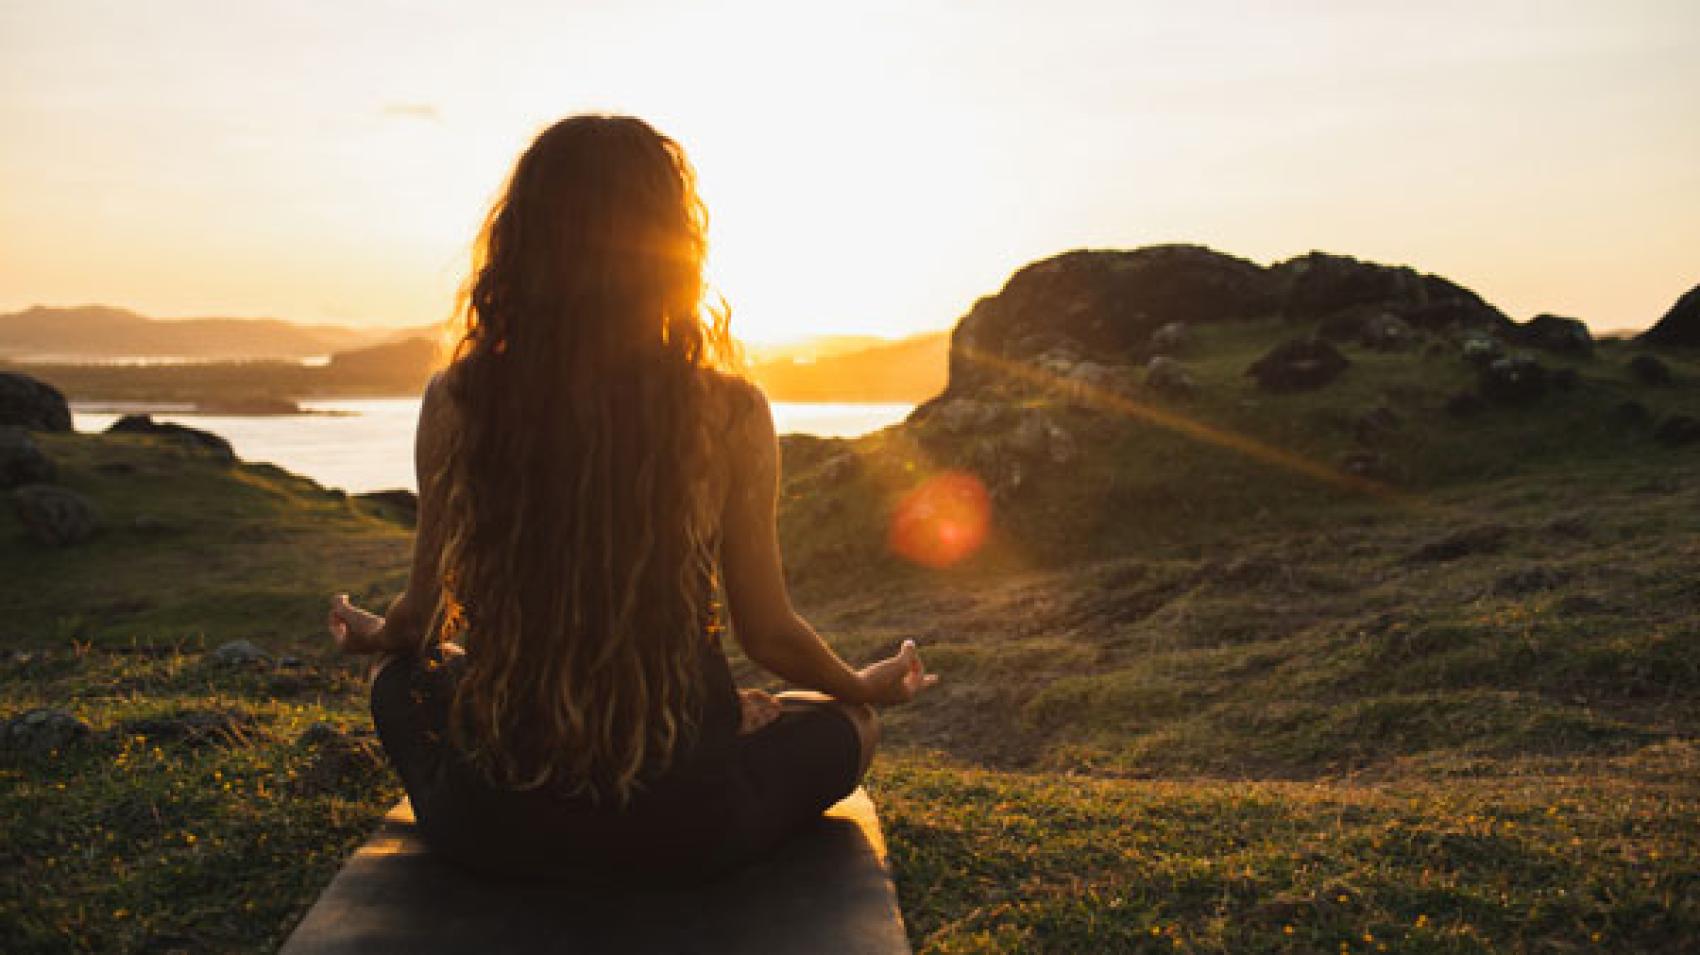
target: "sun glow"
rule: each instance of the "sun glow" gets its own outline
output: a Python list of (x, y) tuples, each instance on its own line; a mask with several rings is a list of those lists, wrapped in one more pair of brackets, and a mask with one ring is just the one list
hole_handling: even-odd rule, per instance
[(978, 551), (985, 541), (991, 522), (991, 502), (985, 484), (973, 474), (962, 471), (948, 471), (929, 477), (903, 497), (894, 511), (888, 535), (888, 548), (902, 558), (927, 567), (942, 569), (958, 564)]

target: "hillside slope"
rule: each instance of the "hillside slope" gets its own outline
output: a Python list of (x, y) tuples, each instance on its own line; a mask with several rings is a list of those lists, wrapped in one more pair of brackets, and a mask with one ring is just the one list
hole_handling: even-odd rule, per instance
[[(888, 712), (885, 748), (868, 782), (884, 812), (910, 934), (921, 951), (1678, 951), (1700, 935), (1700, 449), (1670, 423), (1700, 415), (1700, 363), (1682, 351), (1540, 336), (1448, 291), (1467, 319), (1419, 326), (1394, 344), (1374, 302), (1309, 315), (1266, 297), (1256, 313), (1193, 321), (1175, 343), (1151, 341), (1165, 323), (1113, 296), (1078, 311), (1035, 295), (1001, 323), (955, 336), (958, 355), (980, 366), (904, 424), (856, 441), (786, 438), (781, 529), (799, 607), (848, 659), (868, 660), (913, 636), (944, 682), (912, 706)], [(95, 503), (104, 526), (88, 543), (59, 551), (28, 541), (11, 514), (0, 514), (0, 572), (8, 582), (4, 718), (38, 706), (65, 707), (90, 728), (53, 755), (0, 747), (8, 873), (0, 888), (0, 948), (259, 948), (278, 940), (397, 788), (373, 756), (357, 667), (331, 655), (320, 629), (323, 594), (344, 588), (374, 606), (402, 582), (409, 532), (379, 508), (261, 465), (226, 466), (158, 436), (37, 435), (67, 485)], [(1293, 338), (1326, 341), (1347, 361), (1315, 388), (1272, 391), (1247, 369)], [(952, 540), (981, 515), (990, 523), (983, 547), (923, 566), (894, 555), (892, 527)], [(1067, 335), (1029, 343), (1031, 322), (1129, 336), (1091, 352)], [(217, 647), (238, 637), (257, 641), (271, 658), (226, 663)], [(983, 488), (915, 507), (918, 487)], [(1138, 335), (1107, 329), (1110, 315), (1137, 316)], [(1434, 284), (1387, 278), (1397, 296)], [(1504, 370), (1519, 371), (1525, 391), (1503, 392)], [(1355, 288), (1364, 278), (1344, 265), (1330, 273)], [(1295, 301), (1329, 300), (1326, 282)], [(1080, 261), (1115, 270), (1116, 253)]]

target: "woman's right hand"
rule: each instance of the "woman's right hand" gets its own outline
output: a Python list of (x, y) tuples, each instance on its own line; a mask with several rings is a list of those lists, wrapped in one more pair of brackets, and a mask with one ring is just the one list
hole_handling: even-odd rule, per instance
[(863, 668), (859, 672), (866, 694), (865, 701), (878, 705), (889, 705), (910, 702), (920, 691), (938, 684), (938, 675), (927, 672), (919, 656), (914, 640), (905, 640), (897, 654)]

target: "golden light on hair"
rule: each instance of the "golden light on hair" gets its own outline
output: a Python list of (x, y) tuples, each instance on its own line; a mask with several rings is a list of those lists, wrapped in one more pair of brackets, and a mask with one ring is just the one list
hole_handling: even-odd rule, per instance
[(894, 512), (888, 535), (888, 548), (902, 558), (924, 566), (940, 569), (954, 565), (976, 553), (984, 543), (990, 526), (991, 508), (990, 497), (982, 481), (973, 474), (962, 471), (947, 471), (928, 478), (902, 498)]

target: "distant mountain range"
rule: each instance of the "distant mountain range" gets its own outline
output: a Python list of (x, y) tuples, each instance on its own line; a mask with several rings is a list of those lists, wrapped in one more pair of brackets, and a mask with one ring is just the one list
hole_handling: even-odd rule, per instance
[[(228, 398), (233, 389), (271, 397), (295, 398), (332, 393), (415, 394), (440, 360), (435, 327), (377, 329), (330, 325), (304, 325), (276, 319), (209, 318), (157, 319), (110, 306), (36, 307), (0, 316), (0, 361), (30, 362), (80, 400), (139, 399), (168, 393), (175, 398)], [(942, 330), (897, 340), (863, 335), (824, 335), (780, 345), (759, 345), (746, 348), (747, 372), (775, 401), (919, 402), (937, 395), (945, 385), (949, 337)], [(253, 369), (237, 374), (217, 368), (171, 368), (172, 359), (193, 363), (263, 360), (292, 362), (327, 355), (332, 361), (322, 374), (298, 373), (287, 368)], [(118, 358), (150, 358), (167, 367), (139, 369), (76, 367)]]
[(96, 360), (123, 357), (180, 358), (198, 361), (230, 359), (303, 359), (430, 333), (425, 328), (381, 329), (331, 325), (305, 325), (278, 319), (231, 318), (219, 317), (176, 319), (150, 318), (122, 308), (94, 305), (75, 307), (36, 307), (0, 316), (0, 357), (17, 359)]
[(806, 402), (832, 401), (851, 402), (922, 402), (940, 393), (946, 384), (950, 333), (939, 331), (896, 340), (879, 339), (849, 340), (856, 343), (832, 342), (812, 360), (790, 357), (752, 361), (747, 371), (772, 400)]

